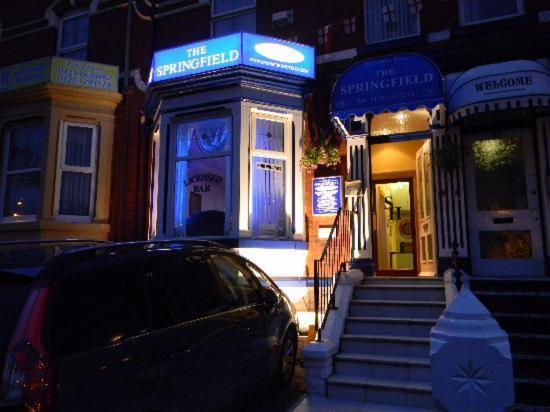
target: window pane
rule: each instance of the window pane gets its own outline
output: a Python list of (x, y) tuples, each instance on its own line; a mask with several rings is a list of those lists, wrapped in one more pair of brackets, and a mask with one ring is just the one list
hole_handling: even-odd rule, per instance
[(531, 259), (533, 255), (532, 250), (531, 231), (515, 230), (507, 231), (479, 231), (480, 255), (482, 259)]
[(60, 57), (63, 57), (71, 59), (80, 60), (86, 60), (87, 58), (87, 47), (83, 47), (85, 48), (81, 48), (67, 52), (59, 53)]
[(226, 195), (226, 181), (228, 177), (229, 156), (176, 162), (175, 191), (174, 220), (175, 236), (221, 236), (225, 234)]
[(521, 138), (507, 138), (477, 140), (472, 143), (477, 209), (481, 211), (498, 210), (520, 210), (528, 207), (524, 157)]
[(231, 12), (235, 10), (239, 10), (248, 7), (253, 7), (255, 4), (255, 0), (214, 0), (212, 4), (213, 11), (213, 15), (217, 15), (221, 13), (227, 13)]
[(90, 201), (92, 173), (86, 173), (67, 171), (63, 171), (62, 175), (59, 205), (59, 214), (61, 215), (90, 216)]
[(228, 18), (213, 21), (213, 33), (214, 37), (217, 37), (225, 35), (240, 32), (256, 33), (256, 13), (254, 12), (249, 13), (243, 14)]
[(76, 17), (64, 20), (62, 24), (61, 40), (60, 44), (62, 49), (74, 46), (83, 44), (87, 44), (88, 40), (88, 24), (89, 20), (88, 15), (82, 15)]
[(42, 167), (42, 161), (45, 141), (44, 134), (44, 127), (40, 125), (17, 127), (10, 130), (8, 166), (8, 171), (21, 170), (25, 169), (38, 168)]
[(284, 123), (282, 122), (263, 119), (257, 119), (256, 124), (256, 144), (255, 148), (261, 150), (267, 150), (280, 152), (284, 152)]
[(235, 260), (228, 256), (212, 256), (213, 261), (217, 269), (225, 289), (226, 294), (232, 301), (235, 307), (257, 303), (260, 301), (258, 293), (252, 287), (245, 274), (245, 269), (240, 266)]
[(262, 272), (254, 266), (247, 261), (244, 261), (244, 262), (246, 266), (255, 276), (259, 282), (262, 286), (262, 287), (271, 289), (277, 292), (279, 291), (278, 287), (275, 284), (275, 283)]
[(203, 156), (220, 152), (229, 151), (231, 147), (231, 118), (228, 117), (224, 118), (218, 118), (201, 120), (179, 124), (176, 129), (176, 141), (177, 149), (176, 153), (177, 157)]
[(38, 214), (40, 189), (41, 171), (34, 172), (11, 174), (6, 176), (6, 185), (3, 212), (3, 216), (11, 216), (34, 215)]
[(423, 192), (424, 196), (425, 213), (427, 218), (431, 217), (432, 212), (431, 208), (432, 204), (432, 194), (431, 190), (432, 186), (431, 181), (430, 158), (429, 153), (423, 153), (423, 168), (424, 166), (423, 175), (423, 180), (424, 188)]
[(91, 165), (91, 157), (92, 145), (93, 129), (89, 127), (67, 126), (67, 134), (65, 152), (65, 165), (71, 166), (90, 167)]
[(139, 267), (131, 265), (115, 266), (108, 270), (96, 270), (89, 274), (82, 274), (67, 278), (62, 285), (55, 303), (53, 321), (53, 341), (56, 351), (61, 355), (70, 355), (93, 349), (120, 343), (128, 339), (146, 331), (146, 302), (144, 293), (142, 273)]
[(253, 157), (252, 162), (252, 174), (253, 178), (252, 187), (252, 228), (254, 236), (285, 237), (286, 233), (285, 188), (285, 160), (273, 159), (262, 157)]
[(505, 16), (517, 14), (518, 12), (517, 0), (463, 0), (464, 18), (466, 22), (472, 22), (500, 17), (501, 16)]
[(419, 34), (418, 15), (408, 4), (408, 0), (395, 0), (389, 3), (385, 0), (366, 0), (366, 15), (367, 37), (367, 43), (376, 42)]

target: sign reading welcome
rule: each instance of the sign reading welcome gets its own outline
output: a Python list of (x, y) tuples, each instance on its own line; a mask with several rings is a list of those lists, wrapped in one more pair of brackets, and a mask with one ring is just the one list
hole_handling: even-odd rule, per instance
[(425, 57), (414, 54), (399, 54), (391, 56), (363, 61), (351, 67), (342, 75), (334, 87), (331, 98), (331, 116), (343, 119), (351, 115), (363, 116), (366, 112), (376, 114), (386, 111), (396, 112), (402, 109), (414, 110), (419, 107), (433, 108), (444, 101), (444, 85), (442, 76), (435, 64)]
[(68, 59), (57, 57), (50, 57), (42, 59), (35, 60), (12, 66), (0, 68), (0, 92), (5, 92), (29, 86), (46, 83), (54, 83), (102, 90), (116, 92), (118, 89), (118, 67), (84, 61)]
[(234, 66), (241, 65), (309, 78), (314, 78), (315, 61), (314, 48), (307, 46), (267, 37), (245, 33), (238, 33), (222, 37), (211, 39), (156, 52), (154, 53), (149, 83), (190, 76)]
[(333, 176), (329, 177), (325, 177), (313, 178), (313, 215), (329, 215), (336, 214), (342, 205), (342, 181), (341, 176)]

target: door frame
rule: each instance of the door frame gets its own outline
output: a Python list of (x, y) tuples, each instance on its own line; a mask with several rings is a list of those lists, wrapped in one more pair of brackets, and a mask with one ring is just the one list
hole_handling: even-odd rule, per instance
[[(374, 223), (371, 225), (372, 231), (371, 230), (373, 252), (374, 270), (374, 276), (401, 276), (414, 277), (418, 276), (417, 234), (416, 229), (415, 193), (414, 188), (414, 184), (415, 178), (409, 174), (404, 174), (403, 177), (389, 177), (371, 180), (371, 192), (372, 206), (371, 221)], [(411, 220), (412, 236), (413, 270), (386, 269), (378, 269), (378, 234), (372, 217), (376, 212), (376, 184), (393, 183), (397, 182), (409, 182), (409, 192), (411, 208)]]

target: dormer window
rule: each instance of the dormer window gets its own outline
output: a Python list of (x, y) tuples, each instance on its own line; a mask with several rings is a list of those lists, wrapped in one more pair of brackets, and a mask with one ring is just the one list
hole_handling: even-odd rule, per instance
[(74, 15), (65, 18), (61, 20), (59, 33), (58, 46), (58, 54), (60, 57), (64, 57), (72, 59), (83, 60), (87, 60), (88, 33), (89, 21), (89, 17), (87, 13), (84, 14)]

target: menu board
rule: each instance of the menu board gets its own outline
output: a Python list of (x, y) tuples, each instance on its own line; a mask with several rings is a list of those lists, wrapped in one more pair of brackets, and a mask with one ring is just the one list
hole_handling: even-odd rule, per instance
[(342, 205), (342, 176), (332, 176), (330, 177), (323, 177), (313, 178), (313, 215), (331, 215), (336, 214)]

